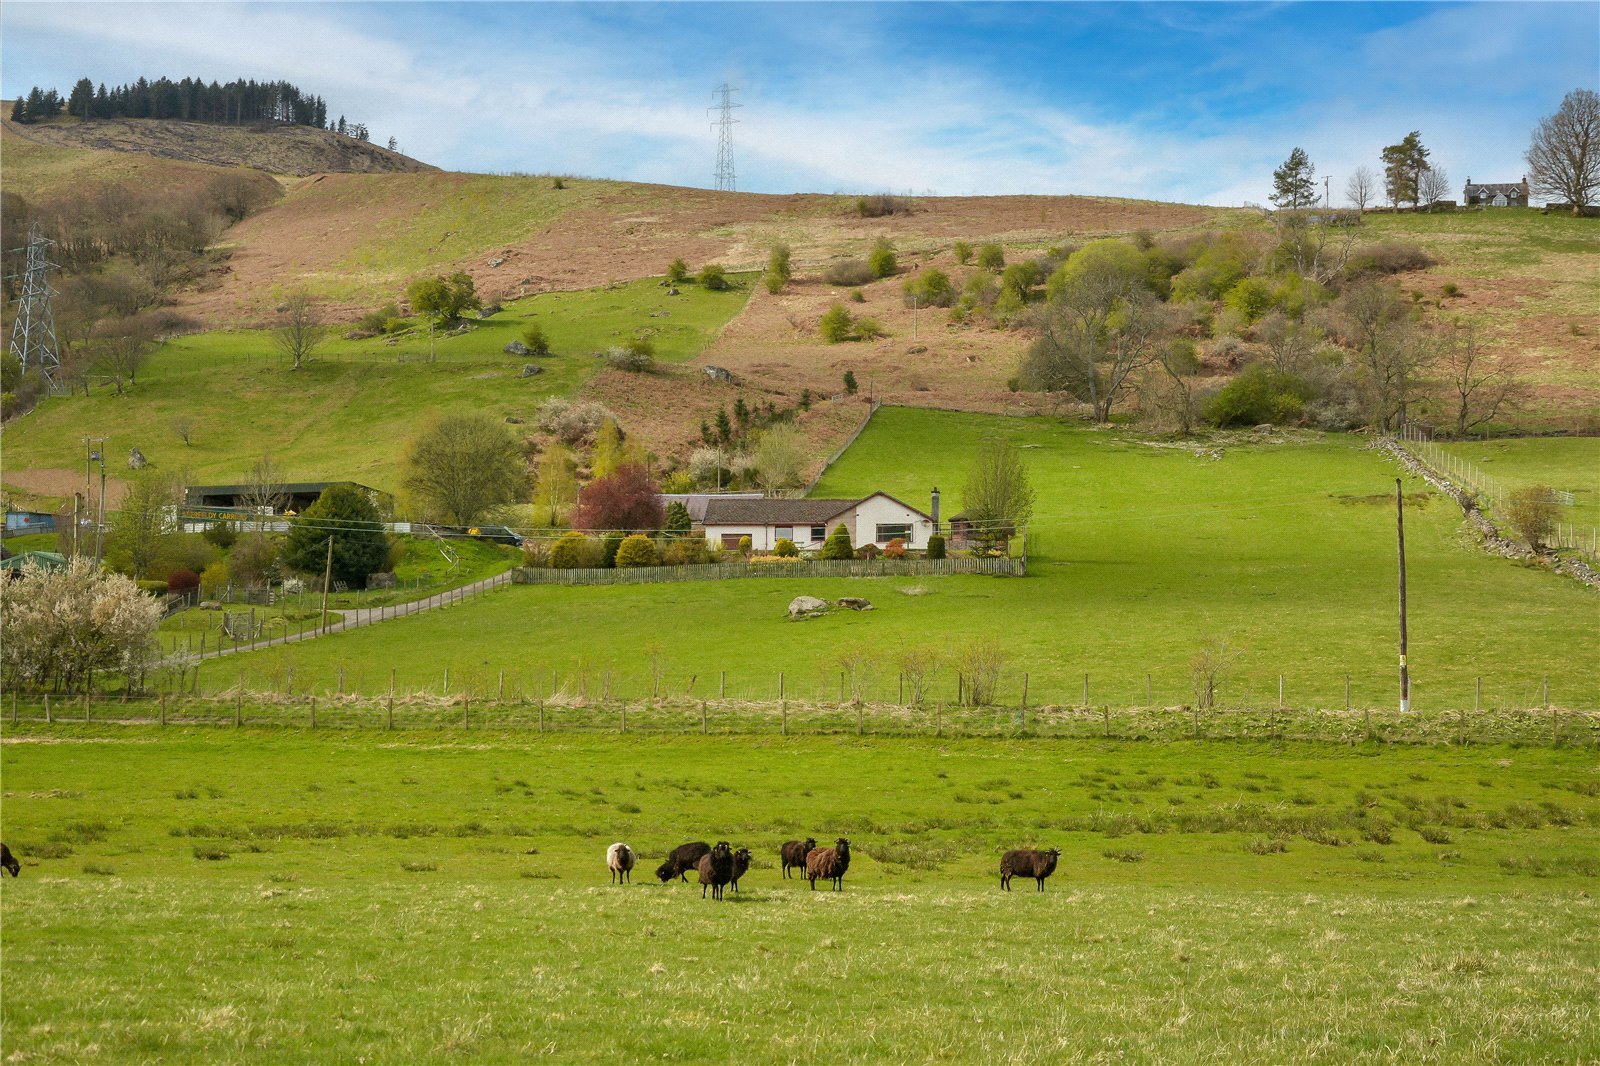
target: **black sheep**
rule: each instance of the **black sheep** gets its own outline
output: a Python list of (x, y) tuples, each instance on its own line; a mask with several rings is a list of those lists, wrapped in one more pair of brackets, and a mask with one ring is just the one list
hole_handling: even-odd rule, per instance
[(848, 839), (838, 838), (835, 847), (814, 849), (808, 854), (806, 862), (807, 875), (811, 888), (814, 892), (816, 880), (820, 878), (831, 882), (835, 891), (842, 890), (842, 880), (849, 866), (850, 858)]
[(702, 898), (705, 898), (707, 886), (712, 890), (712, 898), (718, 900), (723, 899), (724, 886), (732, 880), (734, 865), (734, 856), (729, 844), (721, 841), (698, 861), (698, 879), (702, 886)]
[(0, 867), (11, 874), (14, 878), (20, 876), (20, 863), (5, 844), (0, 843)]
[(734, 852), (732, 872), (730, 882), (735, 892), (737, 892), (740, 878), (746, 873), (749, 868), (751, 860), (751, 854), (748, 848), (741, 847)]
[(1035, 879), (1040, 892), (1044, 891), (1044, 881), (1055, 871), (1060, 853), (1058, 848), (1045, 851), (1017, 849), (1006, 852), (1001, 861), (1001, 887), (1010, 892), (1010, 882), (1013, 876), (1019, 875)]
[(656, 874), (663, 884), (675, 877), (687, 882), (686, 872), (691, 869), (696, 869), (699, 859), (711, 851), (711, 846), (702, 840), (682, 845), (671, 852), (665, 862), (657, 869)]
[(780, 850), (783, 877), (787, 878), (791, 876), (790, 869), (798, 868), (804, 871), (806, 866), (806, 857), (816, 846), (815, 838), (808, 838), (803, 841), (790, 841), (783, 844)]

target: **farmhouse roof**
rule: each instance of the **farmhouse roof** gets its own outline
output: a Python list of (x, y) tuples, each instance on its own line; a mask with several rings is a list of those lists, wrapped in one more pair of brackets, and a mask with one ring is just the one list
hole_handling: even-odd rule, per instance
[(844, 499), (746, 499), (712, 498), (708, 504), (704, 521), (705, 526), (750, 525), (812, 525), (825, 524), (870, 499), (881, 497), (931, 521), (931, 516), (883, 492), (875, 492), (863, 497)]
[(688, 512), (692, 522), (703, 524), (707, 507), (710, 501), (722, 499), (762, 499), (764, 494), (757, 492), (748, 493), (663, 493), (658, 495), (663, 507), (675, 502), (683, 504)]
[(1488, 195), (1523, 196), (1527, 195), (1527, 186), (1526, 181), (1509, 183), (1474, 183), (1469, 180), (1465, 186), (1464, 197), (1469, 200), (1476, 195), (1483, 194)]

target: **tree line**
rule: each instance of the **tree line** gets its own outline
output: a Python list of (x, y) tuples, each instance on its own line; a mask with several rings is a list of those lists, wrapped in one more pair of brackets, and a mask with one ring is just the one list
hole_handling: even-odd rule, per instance
[(327, 103), (320, 95), (309, 93), (289, 82), (236, 79), (225, 84), (187, 76), (178, 82), (163, 76), (152, 81), (141, 76), (135, 82), (110, 88), (87, 77), (80, 78), (65, 99), (53, 88), (47, 90), (36, 86), (14, 102), (10, 120), (23, 124), (48, 121), (64, 113), (83, 121), (93, 119), (148, 118), (236, 125), (263, 123), (293, 124), (333, 130), (365, 140), (369, 138), (364, 124), (348, 123), (342, 115), (330, 125)]

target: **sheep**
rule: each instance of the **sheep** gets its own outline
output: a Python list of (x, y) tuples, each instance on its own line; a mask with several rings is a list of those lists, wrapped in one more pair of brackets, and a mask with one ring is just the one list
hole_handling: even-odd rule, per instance
[(711, 846), (702, 840), (684, 844), (672, 851), (664, 863), (657, 869), (656, 874), (663, 884), (675, 877), (687, 882), (686, 874), (688, 870), (697, 868), (698, 860), (711, 850)]
[(608, 847), (606, 855), (606, 862), (611, 874), (613, 883), (622, 884), (625, 880), (631, 882), (631, 870), (635, 864), (635, 854), (626, 843), (618, 842)]
[(698, 861), (698, 879), (702, 886), (702, 898), (705, 899), (707, 886), (712, 890), (712, 899), (723, 900), (724, 887), (732, 879), (734, 864), (733, 854), (728, 843), (722, 840)]
[(1002, 858), (1000, 868), (1002, 888), (1010, 892), (1010, 882), (1013, 876), (1020, 875), (1035, 878), (1039, 892), (1044, 891), (1044, 881), (1055, 871), (1060, 853), (1059, 849), (1052, 848), (1046, 851), (1019, 849), (1007, 851)]
[(782, 867), (782, 876), (786, 878), (792, 877), (789, 871), (793, 868), (806, 869), (806, 857), (816, 846), (816, 839), (808, 837), (805, 841), (787, 841), (781, 847), (780, 852)]
[(842, 880), (849, 866), (850, 861), (849, 844), (847, 839), (839, 837), (834, 848), (814, 848), (806, 857), (807, 877), (814, 892), (816, 880), (820, 878), (832, 882), (835, 891), (842, 890)]
[(742, 847), (734, 851), (730, 884), (737, 893), (740, 878), (747, 872), (751, 861), (751, 854), (748, 848)]
[(0, 867), (11, 874), (14, 878), (20, 876), (20, 863), (5, 844), (0, 843)]

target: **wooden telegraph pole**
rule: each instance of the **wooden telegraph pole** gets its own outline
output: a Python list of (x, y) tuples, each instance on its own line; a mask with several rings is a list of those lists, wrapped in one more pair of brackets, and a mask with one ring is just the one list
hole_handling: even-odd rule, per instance
[(325, 577), (321, 608), (321, 618), (319, 632), (325, 634), (327, 630), (328, 598), (331, 585), (331, 568), (334, 537), (330, 534), (328, 541), (328, 545), (325, 570)]
[(1401, 713), (1409, 712), (1409, 676), (1407, 658), (1407, 618), (1406, 573), (1403, 519), (1403, 493), (1401, 479), (1396, 478), (1399, 593), (1399, 655), (1400, 709)]

